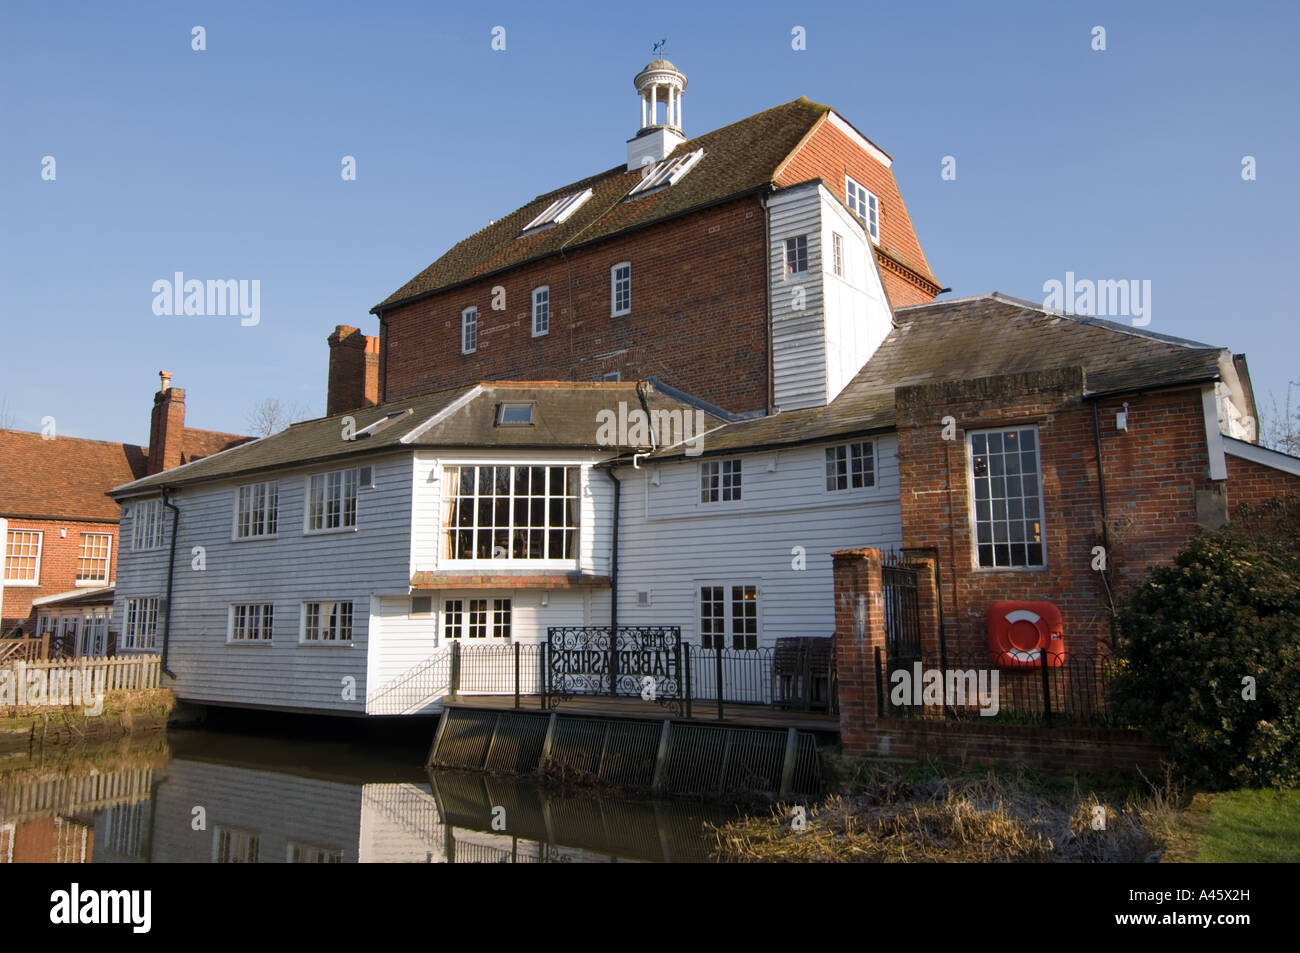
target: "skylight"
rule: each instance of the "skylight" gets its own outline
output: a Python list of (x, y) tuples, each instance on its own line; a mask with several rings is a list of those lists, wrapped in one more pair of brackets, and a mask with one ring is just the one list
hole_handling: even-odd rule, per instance
[(413, 413), (413, 409), (409, 408), (401, 411), (392, 412), (360, 430), (356, 431), (352, 438), (359, 438), (368, 437), (373, 435), (384, 429), (397, 419)]
[(581, 192), (572, 194), (557, 200), (550, 205), (539, 215), (535, 218), (522, 230), (521, 234), (547, 226), (559, 224), (563, 222), (573, 214), (592, 196), (592, 189), (588, 188)]
[(497, 413), (496, 426), (527, 426), (533, 423), (534, 402), (523, 402), (511, 403), (507, 402), (499, 404)]
[(661, 187), (668, 187), (677, 183), (705, 155), (702, 148), (676, 158), (666, 159), (655, 165), (629, 193), (629, 197), (643, 194)]

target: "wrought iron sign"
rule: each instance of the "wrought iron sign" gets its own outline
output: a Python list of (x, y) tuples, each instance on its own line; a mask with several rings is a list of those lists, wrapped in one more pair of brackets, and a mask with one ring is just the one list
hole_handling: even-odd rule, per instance
[(620, 626), (613, 640), (608, 626), (549, 627), (546, 666), (547, 694), (553, 703), (577, 695), (600, 695), (641, 698), (678, 711), (683, 697), (683, 656), (680, 626)]

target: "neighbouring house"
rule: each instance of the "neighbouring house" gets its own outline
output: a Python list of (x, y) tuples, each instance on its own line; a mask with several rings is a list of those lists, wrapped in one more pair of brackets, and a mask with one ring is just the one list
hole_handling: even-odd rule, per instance
[(119, 548), (117, 504), (106, 495), (112, 487), (204, 457), (249, 439), (243, 436), (185, 427), (185, 391), (170, 386), (170, 374), (163, 372), (152, 412), (149, 447), (0, 429), (0, 527), (5, 539), (3, 577), (0, 581), (0, 614), (5, 634), (20, 626), (25, 634), (50, 634), (58, 638), (62, 651), (71, 654), (102, 654), (111, 649), (113, 586)]
[[(881, 632), (877, 606), (866, 639), (860, 607), (874, 603), (864, 551), (901, 549), (930, 570), (930, 591), (920, 593), (928, 640), (941, 626), (952, 651), (985, 657), (988, 606), (1003, 599), (1053, 602), (1075, 647), (1104, 640), (1113, 593), (1172, 556), (1198, 526), (1221, 526), (1235, 506), (1300, 486), (1300, 461), (1256, 445), (1254, 402), (1244, 355), (1134, 327), (1056, 312), (999, 293), (940, 302), (885, 156), (830, 109), (799, 100), (689, 141), (679, 129), (683, 75), (660, 60), (637, 76), (643, 123), (620, 168), (547, 194), (460, 244), (380, 305), (378, 337), (341, 324), (330, 337), (329, 417), (115, 489), (126, 533), (143, 544), (123, 548), (115, 600), (126, 650), (162, 651), (183, 701), (361, 715), (437, 710), (448, 685), (429, 675), (455, 645), (537, 645), (553, 625), (675, 625), (690, 646), (756, 654), (784, 636), (837, 636), (845, 744), (862, 746), (876, 700), (862, 661)], [(635, 428), (636, 409), (683, 426)], [(136, 534), (137, 519), (161, 533)]]

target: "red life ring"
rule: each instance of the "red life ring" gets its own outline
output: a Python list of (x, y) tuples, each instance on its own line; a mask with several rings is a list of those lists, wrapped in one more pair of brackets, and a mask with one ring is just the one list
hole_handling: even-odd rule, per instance
[(1023, 668), (1038, 667), (1042, 664), (1042, 652), (1047, 651), (1047, 667), (1059, 667), (1064, 664), (1065, 650), (1061, 612), (1054, 604), (1046, 602), (1000, 601), (989, 606), (988, 617), (989, 649), (994, 664), (1003, 667)]

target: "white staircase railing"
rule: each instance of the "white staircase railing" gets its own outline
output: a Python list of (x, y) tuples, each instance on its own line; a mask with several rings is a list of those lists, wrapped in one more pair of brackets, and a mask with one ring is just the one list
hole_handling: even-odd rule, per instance
[(429, 658), (380, 686), (376, 691), (367, 693), (366, 706), (367, 714), (410, 714), (421, 710), (438, 698), (450, 693), (452, 662), (450, 649), (444, 647)]

